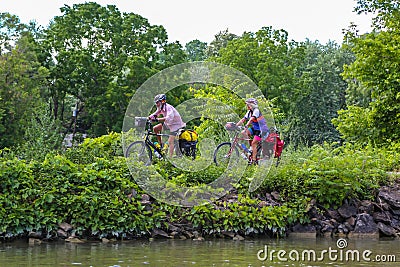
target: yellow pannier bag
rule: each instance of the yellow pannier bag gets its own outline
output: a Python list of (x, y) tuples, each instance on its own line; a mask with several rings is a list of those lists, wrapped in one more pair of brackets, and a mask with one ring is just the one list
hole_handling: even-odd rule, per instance
[(189, 129), (185, 130), (180, 134), (179, 139), (182, 139), (190, 142), (197, 141), (198, 137), (198, 134), (193, 130), (192, 130)]

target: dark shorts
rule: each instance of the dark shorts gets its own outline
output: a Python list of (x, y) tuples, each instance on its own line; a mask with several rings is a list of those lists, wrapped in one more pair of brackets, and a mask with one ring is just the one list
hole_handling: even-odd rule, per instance
[(249, 127), (248, 130), (252, 136), (256, 136), (261, 137), (261, 131), (259, 130), (255, 130), (251, 127)]
[(255, 130), (251, 127), (249, 127), (248, 130), (253, 137), (254, 135), (254, 139), (258, 141), (262, 141), (266, 139), (268, 137), (269, 133), (269, 131), (268, 131), (264, 133), (263, 133), (259, 130)]
[(178, 135), (181, 128), (175, 131), (170, 131), (168, 127), (169, 126), (166, 126), (163, 122), (162, 124), (162, 128), (165, 132), (167, 134), (171, 136), (176, 136)]

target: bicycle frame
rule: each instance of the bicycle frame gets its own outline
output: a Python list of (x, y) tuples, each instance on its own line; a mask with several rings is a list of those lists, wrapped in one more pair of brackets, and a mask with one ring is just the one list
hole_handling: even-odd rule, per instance
[(239, 143), (239, 141), (249, 141), (253, 140), (249, 138), (239, 137), (240, 132), (236, 132), (234, 137), (231, 140), (232, 145), (230, 150), (229, 152), (229, 156), (230, 156), (235, 146), (239, 148), (242, 152), (246, 152), (243, 148)]
[[(234, 154), (245, 159), (245, 160), (249, 160), (249, 163), (255, 162), (257, 164), (264, 161), (269, 159), (274, 156), (274, 146), (277, 142), (274, 139), (275, 143), (267, 138), (257, 142), (255, 159), (252, 158), (254, 151), (251, 152), (247, 149), (241, 146), (242, 141), (252, 142), (253, 138), (240, 137), (242, 133), (245, 128), (243, 126), (239, 127), (234, 123), (228, 122), (225, 127), (229, 131), (234, 133), (233, 137), (231, 137), (229, 142), (223, 142), (217, 145), (216, 149), (214, 151), (213, 158), (216, 165), (218, 165), (218, 162), (227, 162), (227, 159), (231, 158)], [(279, 157), (278, 162), (279, 164)]]
[[(249, 138), (239, 137), (239, 136), (244, 128), (242, 127), (240, 128), (237, 129), (239, 130), (235, 130), (235, 134), (233, 138), (231, 138), (231, 146), (226, 156), (229, 157), (230, 157), (234, 149), (234, 147), (236, 147), (245, 154), (247, 159), (251, 159), (249, 158), (253, 155), (252, 154), (245, 151), (243, 147), (238, 143), (241, 141), (246, 141), (248, 142), (253, 140), (253, 138)], [(260, 141), (257, 145), (257, 156), (255, 160), (257, 161), (261, 159), (260, 157), (259, 159), (260, 152), (262, 148), (262, 143), (266, 141)]]
[(164, 158), (164, 157), (161, 146), (159, 149), (156, 145), (155, 147), (154, 143), (150, 140), (150, 136), (168, 136), (169, 138), (169, 135), (165, 134), (159, 134), (152, 132), (152, 124), (150, 120), (149, 119), (146, 123), (147, 132), (144, 134), (144, 140), (145, 144), (157, 151), (162, 158)]

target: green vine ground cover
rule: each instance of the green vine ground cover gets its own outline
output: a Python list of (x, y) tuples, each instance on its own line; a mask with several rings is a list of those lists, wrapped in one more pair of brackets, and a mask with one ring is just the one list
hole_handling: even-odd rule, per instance
[[(272, 168), (261, 187), (252, 193), (246, 192), (250, 181), (245, 178), (235, 185), (236, 201), (227, 201), (223, 198), (211, 204), (186, 208), (164, 204), (153, 200), (148, 204), (142, 203), (142, 194), (146, 193), (137, 184), (129, 171), (122, 153), (120, 142), (120, 134), (113, 133), (94, 139), (87, 139), (79, 146), (57, 154), (48, 153), (43, 160), (20, 160), (8, 149), (0, 150), (0, 237), (3, 241), (27, 236), (30, 231), (42, 232), (45, 237), (50, 238), (55, 237), (59, 224), (65, 222), (72, 225), (76, 234), (84, 237), (99, 238), (103, 237), (124, 238), (144, 237), (149, 235), (153, 229), (167, 229), (171, 223), (187, 224), (204, 234), (215, 235), (227, 230), (245, 235), (257, 234), (284, 235), (288, 226), (297, 222), (307, 222), (307, 208), (311, 200), (327, 207), (338, 207), (346, 198), (371, 199), (379, 186), (392, 183), (386, 171), (398, 171), (400, 165), (399, 146), (395, 146), (391, 149), (379, 150), (371, 147), (358, 149), (350, 145), (339, 146), (331, 145), (316, 146), (299, 150), (285, 149), (281, 166)], [(207, 183), (222, 170), (211, 166), (206, 171), (195, 173), (187, 171), (177, 170), (165, 163), (154, 167), (163, 170), (163, 176), (175, 183), (190, 185)], [(274, 191), (280, 192), (280, 205), (272, 206), (261, 206), (261, 196)], [(256, 170), (253, 168), (247, 168), (248, 173)], [(130, 198), (131, 191), (138, 192)]]

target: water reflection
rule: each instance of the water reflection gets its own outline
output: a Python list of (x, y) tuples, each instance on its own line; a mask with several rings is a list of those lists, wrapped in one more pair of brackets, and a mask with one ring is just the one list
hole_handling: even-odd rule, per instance
[[(240, 241), (217, 239), (203, 241), (179, 240), (131, 241), (104, 244), (95, 242), (79, 244), (61, 242), (53, 243), (43, 243), (39, 245), (30, 246), (25, 242), (16, 242), (4, 244), (0, 244), (0, 266), (12, 267), (17, 266), (116, 266), (124, 267), (137, 266), (364, 266), (368, 265), (379, 266), (397, 266), (397, 263), (381, 262), (376, 262), (374, 256), (379, 255), (393, 255), (400, 261), (398, 250), (400, 244), (400, 240), (347, 239), (346, 248), (342, 249), (343, 254), (350, 250), (363, 252), (367, 250), (371, 251), (370, 262), (352, 260), (348, 261), (343, 260), (330, 260), (328, 254), (324, 254), (324, 261), (292, 261), (289, 256), (296, 256), (293, 252), (312, 251), (317, 252), (317, 258), (323, 250), (336, 250), (338, 256), (341, 249), (337, 247), (336, 239), (289, 238), (280, 240), (272, 239), (259, 239)], [(261, 251), (268, 247), (268, 257), (262, 260), (256, 254)], [(279, 250), (287, 252), (279, 259), (278, 254)], [(273, 257), (269, 258), (271, 250)]]

